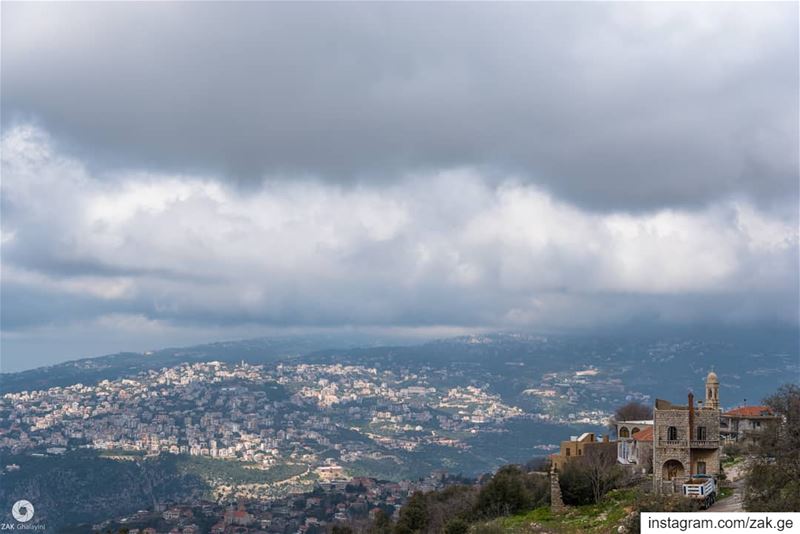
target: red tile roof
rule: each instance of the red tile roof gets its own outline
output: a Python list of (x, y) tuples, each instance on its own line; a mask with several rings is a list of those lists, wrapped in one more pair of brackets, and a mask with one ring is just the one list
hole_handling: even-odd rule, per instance
[(746, 406), (737, 408), (724, 413), (723, 415), (728, 416), (749, 417), (770, 416), (774, 415), (772, 411), (768, 406)]
[(632, 437), (634, 440), (641, 441), (653, 441), (653, 430), (652, 426), (640, 431), (633, 434)]

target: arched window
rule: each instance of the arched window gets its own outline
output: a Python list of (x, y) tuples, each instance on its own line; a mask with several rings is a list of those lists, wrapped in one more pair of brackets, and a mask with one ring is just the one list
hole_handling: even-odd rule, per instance
[(631, 432), (631, 434), (632, 436), (641, 431), (640, 430), (638, 427), (634, 427)]
[(706, 427), (702, 426), (698, 426), (697, 429), (697, 440), (706, 440), (707, 436)]
[(628, 438), (630, 435), (629, 430), (626, 428), (628, 427), (621, 427), (619, 430), (619, 437), (622, 438)]
[(679, 461), (672, 459), (665, 462), (662, 468), (662, 477), (666, 480), (672, 480), (683, 476), (684, 470), (683, 465)]
[(669, 426), (667, 432), (667, 440), (672, 441), (674, 441), (678, 439), (678, 435), (677, 428), (673, 426)]

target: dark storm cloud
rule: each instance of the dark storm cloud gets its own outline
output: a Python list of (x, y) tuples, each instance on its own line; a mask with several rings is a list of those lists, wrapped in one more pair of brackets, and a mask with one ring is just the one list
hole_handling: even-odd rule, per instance
[(732, 194), (744, 194), (767, 204), (797, 192), (798, 41), (797, 4), (554, 4), (311, 4), (265, 3), (3, 4), (2, 108), (4, 125), (36, 119), (71, 151), (96, 168), (144, 168), (205, 174), (222, 173), (232, 180), (252, 182), (263, 176), (311, 176), (334, 182), (391, 182), (408, 173), (467, 166), (481, 168), (486, 176), (511, 173), (591, 209), (644, 209), (675, 205), (699, 205)]

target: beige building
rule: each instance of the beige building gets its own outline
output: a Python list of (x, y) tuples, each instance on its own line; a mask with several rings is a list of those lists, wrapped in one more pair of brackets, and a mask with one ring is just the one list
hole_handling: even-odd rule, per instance
[(566, 463), (575, 458), (582, 458), (591, 447), (616, 447), (615, 443), (609, 441), (608, 436), (603, 436), (602, 440), (598, 440), (593, 432), (588, 432), (578, 436), (572, 436), (569, 441), (561, 441), (560, 453), (549, 455), (555, 469), (561, 471)]
[(716, 374), (711, 371), (707, 377), (705, 391), (705, 403), (695, 406), (693, 393), (689, 393), (687, 405), (676, 405), (657, 398), (654, 411), (653, 458), (654, 488), (656, 492), (673, 492), (687, 479), (694, 474), (718, 475), (720, 471), (720, 429), (719, 384)]

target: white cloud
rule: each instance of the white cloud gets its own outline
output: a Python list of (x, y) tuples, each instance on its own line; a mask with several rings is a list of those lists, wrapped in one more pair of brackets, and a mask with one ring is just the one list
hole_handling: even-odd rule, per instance
[[(82, 307), (86, 321), (104, 317), (134, 317), (159, 323), (254, 323), (292, 325), (465, 325), (547, 327), (586, 326), (628, 320), (641, 313), (671, 317), (743, 313), (752, 320), (781, 311), (783, 320), (797, 320), (787, 303), (772, 305), (796, 285), (797, 218), (771, 215), (742, 200), (722, 201), (696, 211), (669, 209), (637, 214), (585, 212), (511, 176), (498, 186), (470, 168), (417, 176), (383, 187), (345, 187), (310, 181), (274, 181), (257, 190), (238, 190), (214, 178), (133, 173), (96, 178), (78, 161), (58, 154), (44, 132), (27, 126), (10, 130), (3, 136), (3, 235), (15, 236), (3, 242), (4, 286), (112, 301), (121, 309)], [(689, 303), (683, 312), (674, 299), (700, 295), (709, 301), (700, 309)], [(15, 310), (5, 310), (12, 325)]]

